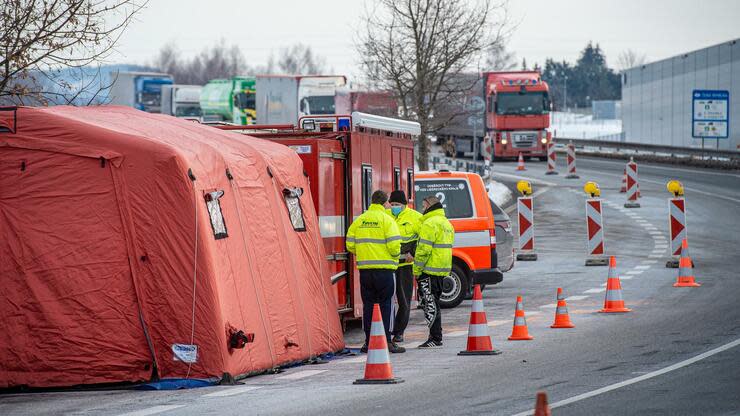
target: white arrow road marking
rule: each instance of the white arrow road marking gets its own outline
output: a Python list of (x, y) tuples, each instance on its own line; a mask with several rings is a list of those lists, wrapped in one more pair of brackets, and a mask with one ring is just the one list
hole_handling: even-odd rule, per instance
[(225, 397), (232, 396), (256, 390), (261, 388), (263, 386), (259, 386), (247, 385), (249, 386), (244, 386), (228, 388), (223, 388), (218, 391), (211, 393), (203, 395), (202, 397)]
[(288, 374), (277, 378), (277, 379), (288, 380), (295, 380), (304, 378), (319, 374), (329, 370), (302, 370), (304, 371), (299, 371), (295, 373)]
[(118, 416), (148, 416), (180, 408), (185, 407), (184, 405), (159, 405), (140, 410), (121, 414)]
[[(630, 379), (588, 392), (563, 400), (552, 403), (548, 406), (552, 409), (564, 406), (624, 387), (668, 373), (692, 364), (717, 354), (740, 345), (740, 338), (733, 341), (688, 359), (658, 370)], [(533, 414), (533, 411), (529, 410), (513, 416), (528, 416)]]

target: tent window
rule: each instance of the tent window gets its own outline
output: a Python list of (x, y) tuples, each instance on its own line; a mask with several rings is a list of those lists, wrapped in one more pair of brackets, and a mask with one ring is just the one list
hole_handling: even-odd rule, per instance
[(303, 188), (293, 188), (289, 189), (285, 188), (283, 192), (291, 223), (295, 231), (305, 231), (306, 229), (302, 208), (300, 201), (300, 197), (303, 193)]
[(362, 195), (363, 211), (368, 209), (371, 203), (371, 197), (372, 193), (373, 181), (372, 177), (373, 171), (372, 166), (366, 165), (362, 165)]
[(220, 239), (228, 237), (227, 231), (220, 204), (220, 198), (224, 195), (224, 191), (220, 190), (221, 191), (216, 191), (205, 194), (205, 199), (215, 239)]

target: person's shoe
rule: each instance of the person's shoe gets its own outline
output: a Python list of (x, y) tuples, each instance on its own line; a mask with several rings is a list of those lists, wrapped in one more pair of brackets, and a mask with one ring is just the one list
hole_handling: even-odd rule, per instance
[(400, 343), (404, 342), (404, 338), (403, 335), (394, 335), (392, 339), (392, 342), (395, 343)]
[(368, 351), (368, 347), (367, 343), (364, 343), (360, 349), (360, 352), (363, 353), (367, 353)]
[(406, 351), (407, 350), (403, 347), (399, 346), (394, 342), (391, 342), (391, 343), (388, 348), (390, 353), (405, 353)]
[(429, 339), (424, 343), (418, 346), (419, 349), (424, 349), (441, 348), (443, 344), (442, 345), (442, 341), (437, 341)]

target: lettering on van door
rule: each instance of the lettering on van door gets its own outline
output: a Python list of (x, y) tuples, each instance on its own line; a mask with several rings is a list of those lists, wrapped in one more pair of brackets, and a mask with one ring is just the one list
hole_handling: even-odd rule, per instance
[(473, 205), (468, 183), (466, 179), (435, 179), (425, 180), (417, 180), (414, 187), (416, 195), (415, 204), (417, 210), (422, 210), (422, 201), (429, 196), (434, 196), (439, 199), (443, 207), (448, 218), (468, 218), (473, 217)]

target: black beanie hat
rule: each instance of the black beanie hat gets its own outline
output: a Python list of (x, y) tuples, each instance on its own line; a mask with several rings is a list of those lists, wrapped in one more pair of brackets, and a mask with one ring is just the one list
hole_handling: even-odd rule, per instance
[(396, 203), (400, 203), (406, 206), (407, 202), (406, 196), (404, 192), (400, 190), (394, 190), (390, 195), (389, 199), (389, 203), (395, 202)]

